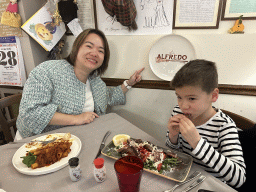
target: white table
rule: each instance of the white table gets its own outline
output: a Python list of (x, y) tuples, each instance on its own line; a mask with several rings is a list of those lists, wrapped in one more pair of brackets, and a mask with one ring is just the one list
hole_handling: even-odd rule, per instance
[[(101, 183), (96, 182), (93, 175), (93, 165), (92, 163), (97, 153), (102, 139), (105, 133), (109, 130), (112, 132), (105, 143), (109, 143), (112, 139), (114, 135), (123, 133), (131, 136), (135, 138), (139, 138), (150, 141), (158, 146), (165, 147), (165, 141), (158, 141), (123, 118), (114, 113), (111, 113), (100, 117), (90, 124), (79, 126), (75, 126), (65, 127), (48, 133), (61, 133), (68, 132), (80, 138), (82, 142), (82, 149), (79, 156), (81, 169), (82, 169), (82, 179), (77, 182), (72, 182), (70, 179), (68, 166), (58, 171), (46, 175), (32, 176), (21, 174), (12, 166), (12, 158), (16, 150), (23, 144), (8, 144), (0, 147), (0, 189), (3, 189), (8, 192), (28, 192), (41, 191), (68, 192), (87, 191), (96, 192), (94, 191), (110, 192), (119, 191), (116, 175), (114, 169), (114, 164), (115, 160), (101, 155), (100, 157), (104, 158), (107, 171), (107, 178), (105, 182)], [(152, 192), (157, 191), (159, 192), (170, 188), (174, 186), (176, 182), (163, 178), (147, 172), (144, 172), (142, 177), (140, 189), (141, 192), (148, 191)], [(197, 165), (193, 164), (189, 174), (192, 174), (196, 170), (201, 171), (206, 177), (205, 181), (200, 185), (190, 191), (195, 192), (199, 189), (206, 189), (218, 192), (221, 191), (229, 192), (236, 191), (230, 187), (206, 172)], [(181, 191), (193, 182), (189, 182), (189, 183), (176, 189), (175, 192)], [(20, 141), (28, 141), (39, 136), (34, 136)]]

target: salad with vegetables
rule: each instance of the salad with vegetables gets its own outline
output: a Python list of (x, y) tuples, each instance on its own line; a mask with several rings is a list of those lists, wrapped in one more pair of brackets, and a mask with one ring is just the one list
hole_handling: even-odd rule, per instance
[[(177, 154), (171, 151), (164, 152), (163, 149), (159, 149), (158, 147), (153, 144), (147, 141), (143, 141), (140, 139), (133, 139), (129, 137), (126, 137), (126, 139), (122, 139), (118, 142), (115, 142), (115, 151), (119, 153), (121, 157), (130, 155), (135, 156), (136, 156), (142, 159), (144, 163), (144, 168), (154, 171), (158, 173), (162, 173), (165, 171), (170, 171), (174, 168), (175, 168), (182, 163), (182, 159), (177, 156)], [(107, 154), (110, 155), (112, 154)]]

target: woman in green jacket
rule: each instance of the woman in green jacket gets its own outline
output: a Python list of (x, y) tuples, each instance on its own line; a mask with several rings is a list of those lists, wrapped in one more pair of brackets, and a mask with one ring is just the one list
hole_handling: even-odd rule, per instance
[(19, 115), (17, 121), (17, 127), (18, 131), (16, 135), (16, 140), (53, 130), (64, 126), (75, 125), (80, 125), (90, 123), (96, 118), (106, 113), (107, 106), (111, 106), (125, 104), (125, 93), (129, 90), (130, 86), (134, 85), (142, 79), (140, 73), (145, 69), (143, 68), (137, 71), (127, 80), (122, 85), (109, 89), (100, 77), (107, 70), (110, 55), (108, 43), (106, 37), (100, 30), (94, 29), (87, 29), (80, 34), (76, 39), (70, 54), (65, 60), (51, 60), (42, 63), (32, 70), (26, 83), (23, 92), (19, 110)]

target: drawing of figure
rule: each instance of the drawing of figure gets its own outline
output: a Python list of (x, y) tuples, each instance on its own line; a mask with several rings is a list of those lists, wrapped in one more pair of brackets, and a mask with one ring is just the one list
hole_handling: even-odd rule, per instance
[(33, 24), (35, 23), (30, 24), (29, 29), (29, 30), (34, 36), (34, 37), (42, 39), (45, 44), (47, 45), (51, 45), (52, 43), (53, 35), (56, 31), (57, 30), (56, 23), (55, 23), (52, 21), (48, 21), (43, 24), (41, 23)]
[(155, 26), (156, 12), (157, 3), (156, 0), (141, 0), (141, 11), (142, 9), (145, 13), (145, 23), (144, 27), (153, 27)]
[(162, 26), (168, 26), (170, 25), (168, 19), (167, 19), (165, 11), (164, 12), (163, 0), (157, 0), (156, 15), (155, 22), (155, 26), (161, 27)]

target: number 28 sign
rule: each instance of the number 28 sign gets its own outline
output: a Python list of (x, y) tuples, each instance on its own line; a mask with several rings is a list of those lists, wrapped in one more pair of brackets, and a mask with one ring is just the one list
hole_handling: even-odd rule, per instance
[(25, 82), (25, 73), (24, 64), (20, 43), (18, 37), (10, 36), (12, 37), (0, 37), (0, 85), (8, 85), (19, 86), (23, 86)]
[(15, 51), (9, 50), (11, 51), (0, 51), (0, 65), (6, 66), (8, 63), (10, 66), (14, 66), (17, 65), (17, 60)]

